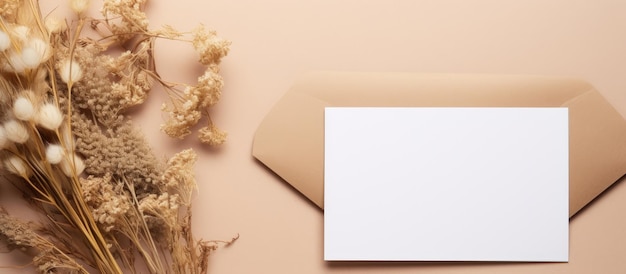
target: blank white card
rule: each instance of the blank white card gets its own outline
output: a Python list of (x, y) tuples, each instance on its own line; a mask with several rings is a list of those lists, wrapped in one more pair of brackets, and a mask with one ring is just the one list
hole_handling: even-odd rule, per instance
[(325, 109), (325, 202), (324, 225), (324, 259), (330, 261), (370, 260), (381, 261), (542, 261), (567, 262), (568, 255), (568, 108), (331, 108)]

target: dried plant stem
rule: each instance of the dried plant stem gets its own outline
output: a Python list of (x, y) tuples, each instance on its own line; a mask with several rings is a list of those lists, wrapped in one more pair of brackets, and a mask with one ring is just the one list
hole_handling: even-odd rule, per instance
[(113, 256), (109, 250), (103, 237), (89, 212), (85, 212), (84, 209), (88, 208), (81, 199), (75, 197), (80, 197), (81, 190), (77, 188), (78, 183), (72, 183), (72, 192), (71, 196), (75, 199), (68, 199), (62, 190), (60, 185), (55, 183), (44, 185), (38, 185), (28, 179), (29, 184), (35, 189), (44, 188), (45, 197), (50, 198), (47, 202), (55, 207), (69, 222), (73, 227), (79, 230), (79, 235), (84, 237), (94, 260), (95, 266), (101, 273), (122, 273)]
[[(209, 253), (217, 247), (217, 242), (195, 241), (191, 229), (191, 198), (197, 184), (192, 171), (197, 155), (191, 150), (181, 151), (165, 163), (158, 160), (143, 137), (131, 125), (125, 111), (144, 102), (155, 83), (161, 84), (166, 91), (169, 101), (163, 109), (170, 117), (161, 129), (171, 137), (184, 138), (201, 119), (206, 116), (210, 126), (198, 130), (200, 141), (216, 146), (225, 140), (225, 134), (214, 126), (207, 109), (219, 101), (223, 81), (219, 73), (219, 64), (228, 51), (230, 43), (201, 26), (183, 38), (184, 34), (168, 26), (155, 30), (149, 30), (147, 16), (141, 10), (147, 0), (103, 0), (102, 19), (94, 19), (87, 14), (88, 0), (70, 0), (70, 6), (76, 17), (72, 20), (50, 21), (40, 13), (39, 0), (0, 0), (0, 113), (0, 164), (18, 180), (10, 180), (42, 215), (42, 219), (25, 246), (40, 251), (33, 258), (33, 263), (41, 273), (87, 273), (91, 271), (109, 274), (121, 273), (124, 266), (131, 273), (142, 273), (134, 265), (140, 263), (151, 273), (206, 273)], [(195, 85), (164, 81), (157, 71), (153, 52), (156, 38), (186, 41), (199, 53), (199, 63), (206, 67)], [(27, 226), (16, 221), (8, 225), (0, 224), (0, 233), (9, 239), (8, 244), (22, 243), (18, 239)], [(87, 23), (102, 37), (94, 39), (82, 33)], [(7, 215), (0, 212), (0, 220), (8, 220)]]
[[(78, 178), (78, 174), (73, 174), (71, 184), (72, 194), (74, 205), (69, 204), (63, 205), (63, 209), (66, 209), (68, 217), (66, 216), (74, 226), (78, 228), (87, 239), (93, 256), (96, 260), (97, 267), (101, 273), (123, 273), (114, 257), (108, 248), (105, 240), (93, 218), (92, 214), (87, 211), (88, 207), (82, 198), (82, 192)], [(67, 125), (69, 132), (72, 132), (72, 125), (71, 121), (72, 113), (72, 90), (74, 82), (70, 80), (67, 84)], [(85, 19), (81, 17), (79, 20), (70, 45), (70, 56), (74, 55), (75, 47), (85, 22)], [(71, 138), (70, 141), (71, 154), (74, 154), (73, 141)], [(74, 159), (72, 159), (72, 165), (75, 165)], [(67, 199), (60, 199), (65, 203)], [(72, 71), (71, 64), (70, 62), (70, 71)], [(73, 210), (76, 208), (77, 212)], [(54, 93), (57, 94), (56, 90)]]
[[(40, 195), (39, 200), (52, 207), (60, 213), (69, 223), (73, 227), (79, 231), (79, 235), (83, 237), (93, 259), (94, 266), (103, 273), (122, 273), (114, 257), (108, 248), (105, 241), (92, 216), (82, 198), (82, 191), (76, 175), (68, 178), (69, 182), (61, 177), (56, 176), (49, 165), (44, 165), (44, 167), (31, 166), (31, 170), (43, 172), (35, 172), (34, 177), (23, 177), (30, 187), (33, 190)], [(31, 136), (39, 136), (32, 141), (33, 146), (23, 151), (13, 151), (12, 153), (22, 158), (28, 162), (29, 159), (20, 155), (32, 155), (33, 158), (40, 158), (44, 149), (43, 142), (39, 134), (31, 134)], [(68, 194), (63, 187), (70, 187), (70, 191)]]
[[(138, 217), (135, 221), (126, 219), (123, 223), (127, 227), (121, 229), (121, 231), (127, 231), (131, 232), (123, 234), (134, 243), (138, 247), (139, 251), (152, 273), (165, 273), (165, 269), (161, 260), (161, 255), (157, 246), (154, 242), (153, 238), (144, 217), (140, 210), (138, 210), (138, 206), (139, 202), (134, 191), (135, 187), (127, 180), (123, 180), (130, 194), (133, 204), (131, 217), (132, 216)], [(147, 251), (144, 247), (144, 242), (147, 246)], [(138, 223), (135, 225), (130, 225), (134, 223)]]

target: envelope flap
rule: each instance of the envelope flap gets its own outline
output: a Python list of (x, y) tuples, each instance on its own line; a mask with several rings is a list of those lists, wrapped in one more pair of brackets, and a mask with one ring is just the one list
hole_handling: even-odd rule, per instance
[(594, 89), (572, 99), (562, 105), (569, 108), (570, 124), (570, 214), (572, 216), (626, 173), (626, 122), (618, 112)]
[(290, 92), (294, 92), (308, 94), (336, 106), (485, 106), (486, 104), (496, 106), (559, 106), (577, 96), (594, 88), (586, 82), (579, 79), (564, 77), (530, 76), (518, 75), (483, 75), (461, 74), (427, 74), (393, 73), (335, 72), (313, 72), (304, 76), (295, 83)]
[(492, 75), (458, 75), (387, 73), (318, 72), (309, 74), (297, 81), (265, 118), (257, 130), (254, 140), (252, 153), (255, 157), (321, 208), (323, 208), (324, 120), (324, 106), (394, 106), (417, 107), (549, 107), (568, 106), (570, 111), (570, 216), (574, 214), (623, 175), (626, 171), (626, 124), (621, 116), (592, 86), (581, 80), (559, 77)]
[(321, 208), (323, 207), (323, 155), (324, 125), (323, 121), (324, 107), (329, 106), (327, 102), (318, 99), (308, 94), (295, 92), (287, 92), (266, 117), (258, 128), (255, 135), (252, 152), (253, 156), (264, 164)]

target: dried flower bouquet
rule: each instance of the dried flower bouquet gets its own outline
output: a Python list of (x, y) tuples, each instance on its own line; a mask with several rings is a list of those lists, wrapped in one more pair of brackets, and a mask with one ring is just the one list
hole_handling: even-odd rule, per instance
[[(0, 208), (0, 237), (12, 249), (17, 249), (32, 256), (32, 264), (40, 273), (122, 273), (122, 269), (131, 273), (205, 273), (207, 269), (207, 256), (220, 242), (195, 240), (191, 231), (191, 198), (196, 185), (192, 169), (197, 155), (191, 150), (184, 150), (163, 163), (155, 157), (142, 135), (132, 125), (126, 113), (129, 108), (143, 103), (156, 82), (163, 86), (170, 100), (163, 108), (170, 117), (162, 126), (162, 130), (171, 137), (183, 138), (191, 133), (191, 129), (205, 116), (209, 124), (199, 130), (199, 140), (210, 145), (218, 145), (225, 141), (225, 133), (215, 127), (208, 116), (208, 108), (218, 102), (223, 84), (219, 71), (220, 60), (227, 54), (230, 43), (201, 27), (190, 33), (181, 33), (167, 26), (157, 30), (149, 30), (147, 16), (142, 10), (146, 0), (104, 0), (99, 19), (87, 15), (88, 0), (69, 0), (74, 16), (65, 20), (42, 15), (38, 0), (0, 0), (0, 159), (4, 172), (2, 189), (11, 185), (18, 189), (42, 217), (35, 222), (27, 222)], [(157, 72), (153, 52), (155, 40), (161, 38), (189, 42), (199, 54), (199, 62), (207, 68), (194, 85), (176, 84), (165, 81)]]

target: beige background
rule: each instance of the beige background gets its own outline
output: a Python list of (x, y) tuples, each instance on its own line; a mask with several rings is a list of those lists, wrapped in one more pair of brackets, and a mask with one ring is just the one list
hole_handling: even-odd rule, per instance
[[(197, 147), (200, 155), (196, 169), (200, 192), (194, 203), (194, 230), (197, 236), (207, 239), (228, 239), (240, 233), (240, 238), (233, 246), (216, 251), (210, 261), (210, 273), (625, 273), (626, 265), (626, 185), (620, 182), (572, 219), (570, 229), (570, 263), (325, 263), (322, 258), (323, 216), (321, 211), (251, 157), (250, 150), (254, 132), (263, 117), (300, 74), (313, 70), (332, 70), (520, 74), (563, 75), (582, 77), (591, 83), (626, 117), (626, 1), (616, 0), (591, 1), (575, 0), (550, 1), (446, 0), (295, 1), (279, 0), (253, 1), (203, 0), (153, 1), (148, 8), (152, 25), (170, 24), (181, 30), (191, 29), (199, 22), (217, 30), (220, 35), (233, 41), (232, 50), (221, 66), (226, 84), (222, 101), (212, 111), (216, 123), (229, 132), (229, 142), (219, 149), (201, 149), (193, 137), (181, 142), (169, 139), (157, 129), (162, 120), (158, 111), (164, 97), (156, 90), (146, 106), (138, 112), (136, 119), (159, 155), (169, 155), (188, 146)], [(193, 81), (199, 72), (197, 67), (186, 65), (196, 57), (190, 48), (181, 44), (160, 41), (158, 48), (159, 68), (164, 76), (181, 81)]]

